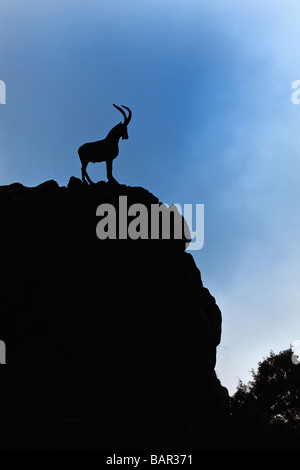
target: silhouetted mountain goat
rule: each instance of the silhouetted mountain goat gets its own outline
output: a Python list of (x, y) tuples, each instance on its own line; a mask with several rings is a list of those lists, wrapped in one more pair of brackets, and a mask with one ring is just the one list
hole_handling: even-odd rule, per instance
[(79, 157), (82, 165), (81, 169), (82, 175), (82, 181), (84, 182), (93, 183), (87, 173), (86, 169), (89, 162), (95, 163), (98, 162), (106, 162), (107, 175), (108, 181), (115, 181), (112, 175), (112, 161), (118, 156), (119, 150), (118, 144), (121, 137), (127, 140), (128, 136), (127, 127), (131, 119), (132, 113), (128, 107), (122, 105), (128, 112), (128, 117), (122, 108), (114, 104), (112, 105), (124, 115), (124, 123), (121, 122), (111, 129), (106, 138), (102, 140), (83, 144), (78, 150)]

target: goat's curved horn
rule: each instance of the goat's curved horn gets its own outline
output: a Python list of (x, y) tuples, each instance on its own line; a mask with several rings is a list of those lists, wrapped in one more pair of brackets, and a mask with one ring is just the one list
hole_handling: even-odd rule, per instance
[(129, 114), (128, 115), (127, 119), (126, 120), (126, 125), (128, 125), (131, 119), (132, 115), (132, 114), (131, 110), (127, 107), (123, 105), (120, 105), (127, 110)]
[(124, 124), (126, 124), (127, 118), (126, 114), (123, 109), (118, 106), (114, 104), (113, 105), (114, 107), (121, 112), (124, 118)]

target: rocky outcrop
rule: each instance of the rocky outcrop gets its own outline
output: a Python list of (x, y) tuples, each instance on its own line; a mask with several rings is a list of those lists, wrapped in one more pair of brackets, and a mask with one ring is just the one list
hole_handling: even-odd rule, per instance
[(202, 448), (222, 446), (222, 427), (227, 415), (228, 395), (215, 374), (216, 349), (221, 336), (221, 313), (209, 291), (203, 286), (200, 273), (191, 255), (185, 251), (186, 240), (100, 239), (96, 236), (96, 207), (105, 202), (118, 208), (119, 195), (127, 196), (128, 204), (140, 203), (147, 207), (160, 201), (143, 188), (102, 182), (88, 186), (72, 176), (67, 187), (59, 187), (55, 181), (48, 181), (34, 188), (25, 187), (18, 183), (0, 187), (1, 227), (1, 293), (0, 338), (6, 343), (7, 364), (1, 368), (1, 386), (0, 421), (3, 432), (0, 441), (1, 448), (96, 448), (102, 449), (151, 448)]

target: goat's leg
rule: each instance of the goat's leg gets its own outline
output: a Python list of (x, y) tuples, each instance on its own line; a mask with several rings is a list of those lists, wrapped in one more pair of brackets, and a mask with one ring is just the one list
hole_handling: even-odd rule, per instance
[(89, 184), (93, 184), (93, 181), (92, 181), (87, 173), (86, 168), (88, 163), (83, 163), (82, 166), (81, 170), (82, 172), (82, 181), (84, 182), (88, 182)]
[(107, 160), (106, 163), (107, 177), (108, 181), (113, 182), (115, 182), (116, 181), (114, 177), (112, 175), (112, 170), (113, 164), (112, 160)]
[(85, 171), (85, 175), (89, 183), (90, 184), (94, 184), (93, 181), (92, 181), (87, 173), (86, 169)]
[(85, 183), (86, 183), (85, 172), (84, 167), (83, 169), (83, 165), (82, 164), (81, 170), (82, 178), (82, 182)]

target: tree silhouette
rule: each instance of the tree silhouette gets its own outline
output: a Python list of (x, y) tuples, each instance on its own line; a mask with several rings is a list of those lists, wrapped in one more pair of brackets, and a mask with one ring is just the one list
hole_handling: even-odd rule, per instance
[(231, 398), (231, 408), (233, 439), (238, 447), (281, 448), (292, 448), (299, 446), (300, 430), (300, 365), (292, 363), (292, 351), (288, 349), (276, 354), (271, 350), (269, 356), (258, 363), (257, 371), (252, 370), (252, 381), (245, 384), (240, 380), (237, 390)]
[(244, 407), (255, 407), (263, 413), (270, 424), (276, 421), (282, 421), (296, 427), (300, 426), (300, 365), (293, 364), (291, 357), (292, 353), (291, 350), (286, 350), (276, 354), (271, 350), (269, 357), (258, 363), (257, 373), (252, 369), (253, 380), (246, 386), (240, 381), (237, 391), (233, 397), (232, 401), (233, 409), (241, 409)]

